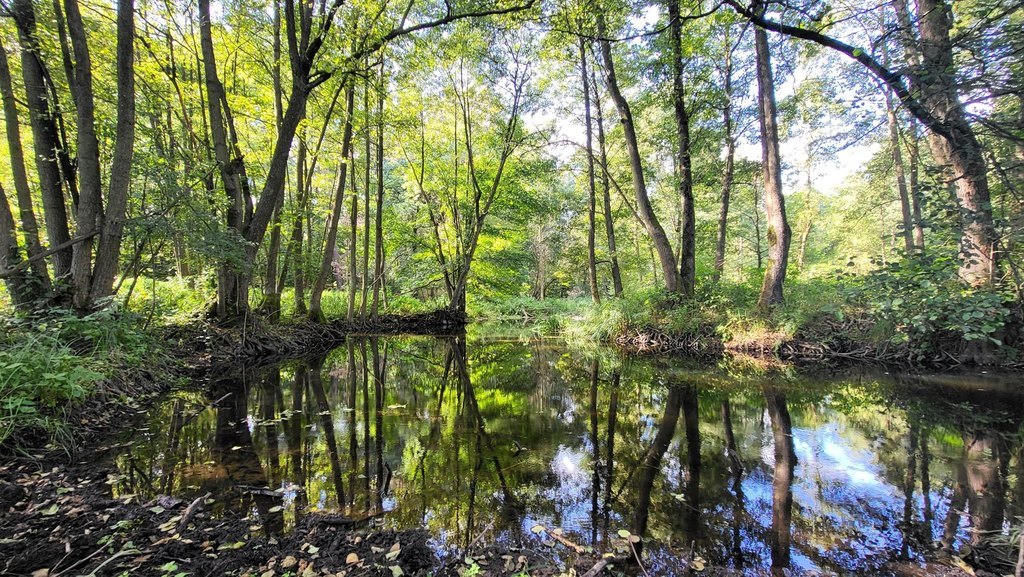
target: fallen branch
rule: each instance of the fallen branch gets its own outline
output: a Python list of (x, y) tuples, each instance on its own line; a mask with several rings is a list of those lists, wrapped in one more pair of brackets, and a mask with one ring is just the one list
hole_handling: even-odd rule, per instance
[(610, 561), (606, 558), (601, 558), (592, 568), (582, 575), (582, 577), (597, 577), (606, 567)]
[(176, 530), (176, 532), (180, 533), (187, 527), (188, 523), (202, 505), (204, 501), (212, 496), (212, 492), (208, 492), (197, 498), (188, 506), (184, 512)]

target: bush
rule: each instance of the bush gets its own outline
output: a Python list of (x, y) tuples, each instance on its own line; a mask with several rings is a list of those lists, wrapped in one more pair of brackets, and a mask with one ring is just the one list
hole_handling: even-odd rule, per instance
[(848, 290), (851, 299), (865, 307), (869, 315), (887, 324), (892, 332), (890, 339), (893, 343), (902, 344), (919, 353), (930, 353), (940, 351), (951, 341), (979, 341), (1001, 346), (1003, 333), (1011, 317), (1010, 307), (1014, 300), (1012, 296), (993, 289), (967, 287), (956, 275), (958, 264), (955, 258), (920, 255), (884, 265), (854, 282)]
[(64, 441), (70, 438), (65, 418), (74, 406), (89, 396), (102, 374), (95, 370), (96, 361), (78, 356), (71, 348), (49, 335), (36, 334), (19, 339), (16, 344), (0, 349), (0, 446), (10, 439), (31, 431), (42, 431), (53, 441)]

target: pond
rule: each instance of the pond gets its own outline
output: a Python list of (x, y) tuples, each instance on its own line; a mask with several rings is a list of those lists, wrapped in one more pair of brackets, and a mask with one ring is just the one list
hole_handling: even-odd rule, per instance
[[(408, 337), (353, 337), (323, 358), (224, 374), (214, 383), (210, 397), (183, 391), (170, 395), (118, 458), (117, 493), (190, 498), (210, 492), (214, 513), (243, 512), (269, 532), (286, 531), (312, 510), (335, 513), (377, 527), (429, 530), (440, 552), (479, 543), (534, 547), (549, 538), (535, 526), (562, 530), (564, 539), (602, 551), (622, 546), (621, 530), (644, 536), (642, 557), (651, 574), (671, 573), (690, 549), (711, 564), (753, 573), (785, 567), (797, 573), (890, 574), (943, 552), (955, 553), (1007, 532), (1011, 521), (1024, 514), (1024, 470), (1021, 429), (1024, 401), (1014, 378), (899, 375), (867, 370), (826, 377), (734, 359), (703, 366), (686, 360), (629, 358), (610, 350), (571, 347), (559, 341)], [(567, 548), (554, 546), (551, 555), (569, 555)]]

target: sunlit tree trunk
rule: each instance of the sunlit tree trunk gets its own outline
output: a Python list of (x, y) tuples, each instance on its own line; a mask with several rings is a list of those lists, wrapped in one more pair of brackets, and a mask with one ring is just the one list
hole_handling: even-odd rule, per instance
[(724, 91), (723, 122), (724, 140), (726, 148), (725, 165), (722, 177), (722, 188), (718, 224), (713, 280), (717, 283), (720, 279), (724, 269), (729, 208), (735, 170), (735, 158), (736, 144), (734, 130), (732, 97), (733, 93), (732, 63), (733, 51), (729, 34), (727, 29), (725, 37), (726, 50), (723, 74), (724, 78)]
[[(311, 292), (309, 313), (310, 319), (321, 320), (323, 316), (321, 308), (321, 299), (332, 270), (336, 251), (338, 229), (341, 213), (343, 209), (346, 184), (346, 177), (348, 170), (347, 161), (350, 156), (353, 131), (354, 90), (350, 85), (346, 90), (346, 119), (344, 127), (341, 161), (337, 170), (337, 182), (329, 220), (326, 238), (318, 275)], [(349, 282), (350, 296), (353, 295), (354, 283), (350, 277)]]
[(23, 265), (21, 252), (18, 245), (15, 224), (6, 193), (0, 183), (0, 274), (16, 309), (26, 311), (31, 308), (31, 303), (35, 296), (29, 273)]
[(602, 38), (600, 44), (605, 75), (605, 84), (618, 111), (623, 128), (625, 141), (630, 164), (637, 204), (637, 211), (657, 252), (659, 262), (664, 274), (666, 289), (671, 292), (679, 292), (683, 289), (671, 244), (653, 209), (648, 195), (643, 168), (631, 111), (627, 101), (621, 92), (616, 75), (610, 42), (606, 37), (606, 28), (603, 12), (598, 8), (597, 15), (597, 35)]
[(598, 85), (594, 73), (592, 72), (591, 80), (594, 91), (594, 103), (596, 114), (598, 149), (601, 167), (601, 183), (603, 199), (603, 212), (613, 284), (614, 296), (620, 297), (623, 290), (623, 284), (619, 265), (613, 215), (611, 203), (609, 178), (607, 165), (606, 142), (602, 110)]
[(766, 215), (767, 219), (768, 262), (758, 302), (758, 308), (765, 309), (783, 304), (783, 286), (786, 274), (791, 236), (791, 231), (787, 221), (783, 194), (776, 105), (769, 47), (766, 31), (755, 27), (755, 39), (760, 127)]
[(690, 116), (686, 106), (683, 80), (682, 25), (678, 0), (669, 0), (668, 5), (672, 50), (672, 82), (673, 106), (676, 125), (676, 178), (680, 201), (680, 216), (681, 220), (680, 233), (681, 252), (679, 260), (679, 273), (680, 291), (687, 296), (692, 296), (695, 288), (696, 272), (695, 244), (696, 240), (690, 129)]
[(587, 68), (586, 41), (582, 35), (578, 41), (579, 45), (580, 63), (584, 104), (585, 126), (585, 142), (587, 169), (588, 197), (588, 280), (592, 299), (596, 303), (600, 304), (600, 292), (598, 286), (596, 256), (596, 194), (592, 132), (589, 76)]
[(373, 294), (371, 313), (372, 320), (376, 322), (378, 318), (380, 294), (384, 286), (385, 257), (383, 239), (383, 211), (385, 187), (384, 182), (384, 111), (386, 87), (386, 79), (384, 69), (385, 63), (383, 58), (380, 65), (379, 88), (377, 103), (377, 122), (376, 173), (377, 189), (375, 211), (375, 246)]
[[(44, 252), (40, 241), (38, 224), (35, 215), (22, 146), (19, 118), (6, 49), (0, 41), (0, 94), (2, 98), (11, 174), (14, 184), (22, 235), (30, 259)], [(50, 292), (49, 274), (44, 258), (38, 258), (31, 264), (31, 273), (37, 283), (40, 297)]]
[(47, 92), (46, 79), (48, 75), (38, 41), (35, 11), (31, 0), (13, 0), (10, 5), (10, 12), (17, 25), (21, 52), (22, 72), (30, 116), (36, 164), (48, 241), (51, 247), (67, 246), (53, 255), (54, 278), (60, 279), (70, 275), (72, 267), (72, 252), (68, 218), (63, 189), (65, 178), (70, 178), (71, 174), (61, 174), (61, 155), (66, 155), (66, 150), (61, 144), (57, 123), (57, 112)]

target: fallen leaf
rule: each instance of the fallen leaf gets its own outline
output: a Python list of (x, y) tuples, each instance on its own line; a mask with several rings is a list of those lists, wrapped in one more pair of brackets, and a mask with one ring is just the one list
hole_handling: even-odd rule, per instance
[(359, 555), (353, 552), (354, 553), (349, 553), (346, 558), (346, 564), (354, 564), (359, 562), (360, 560)]
[(58, 504), (53, 504), (45, 509), (40, 511), (42, 515), (46, 516), (50, 516), (55, 515), (58, 511)]
[(531, 529), (531, 530), (534, 534), (538, 534), (544, 531), (545, 530), (544, 526), (539, 524), (535, 524)]
[(288, 569), (297, 565), (298, 561), (294, 556), (290, 556), (285, 557), (281, 562), (281, 567), (284, 569)]
[(393, 576), (394, 577), (400, 577), (404, 575), (404, 572), (401, 567), (397, 565), (388, 566)]

